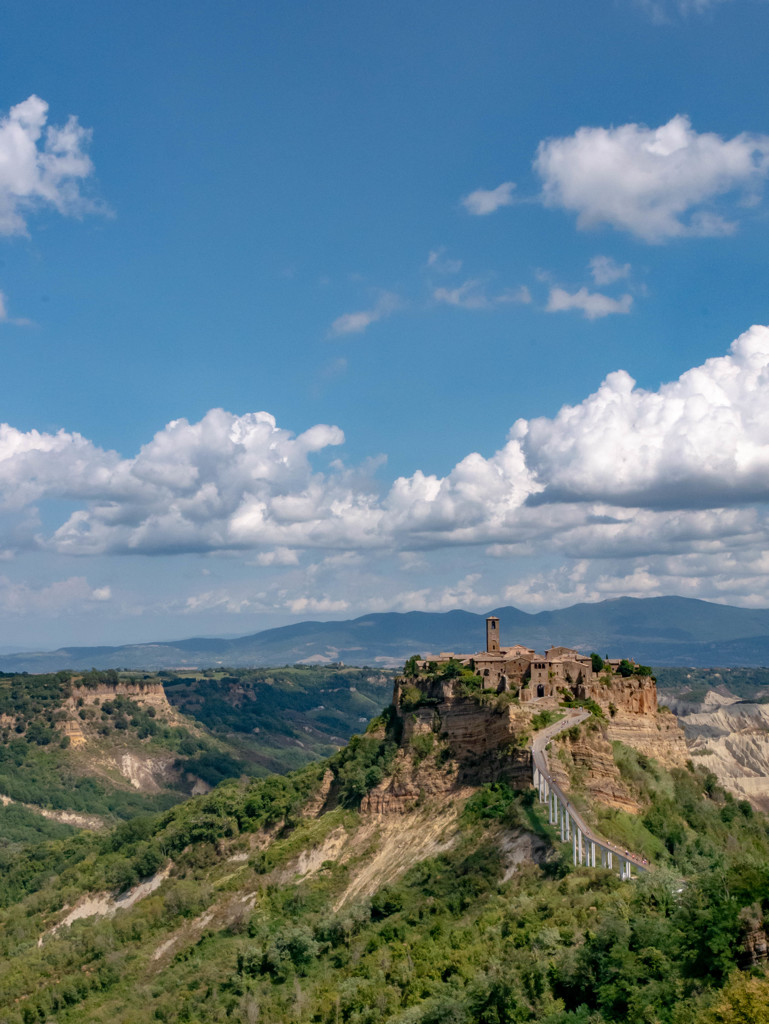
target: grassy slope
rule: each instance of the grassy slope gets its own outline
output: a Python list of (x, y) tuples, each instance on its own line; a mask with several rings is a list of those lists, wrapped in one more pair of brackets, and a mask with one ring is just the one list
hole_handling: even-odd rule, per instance
[[(634, 884), (624, 884), (601, 870), (573, 870), (530, 793), (516, 795), (503, 784), (481, 788), (465, 806), (452, 847), (417, 864), (367, 898), (343, 902), (355, 876), (378, 855), (376, 832), (354, 812), (362, 792), (392, 767), (394, 745), (371, 735), (331, 758), (339, 804), (317, 818), (302, 818), (301, 809), (319, 789), (327, 764), (314, 765), (291, 777), (225, 783), (210, 795), (176, 807), (162, 816), (126, 823), (110, 835), (53, 842), (0, 875), (6, 909), (0, 916), (0, 1022), (48, 1020), (126, 1024), (225, 1021), (432, 1024), (601, 1024), (605, 1022), (703, 1024), (741, 1020), (764, 1024), (769, 992), (765, 978), (737, 973), (744, 933), (769, 910), (769, 827), (766, 819), (731, 801), (701, 773), (669, 773), (619, 748), (620, 770), (646, 808), (641, 819), (658, 870)], [(170, 855), (175, 865), (172, 875), (153, 895), (111, 919), (80, 921), (37, 947), (37, 937), (80, 897), (160, 866)], [(504, 883), (500, 837), (519, 834), (528, 827), (550, 838), (552, 858), (542, 868), (526, 865)], [(434, 812), (427, 807), (399, 817), (404, 842)], [(343, 851), (322, 863), (300, 853), (314, 849)], [(748, 1015), (728, 1016), (740, 1002)]]

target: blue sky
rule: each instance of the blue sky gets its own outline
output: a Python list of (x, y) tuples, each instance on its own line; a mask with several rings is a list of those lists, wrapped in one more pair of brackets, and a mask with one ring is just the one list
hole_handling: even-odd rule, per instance
[(742, 605), (768, 605), (769, 338), (767, 305), (769, 133), (765, 53), (769, 4), (760, 0), (435, 3), (38, 3), (10, 1), (0, 12), (0, 341), (4, 384), (0, 439), (0, 646), (112, 643), (208, 633), (242, 633), (303, 618), (347, 617), (377, 610), (485, 608), (508, 602), (532, 610), (615, 596), (675, 593)]

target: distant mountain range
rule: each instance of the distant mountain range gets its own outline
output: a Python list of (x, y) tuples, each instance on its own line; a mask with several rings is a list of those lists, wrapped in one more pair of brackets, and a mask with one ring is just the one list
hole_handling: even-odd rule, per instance
[[(351, 620), (323, 622), (309, 621), (263, 631), (239, 638), (194, 638), (182, 641), (103, 647), (69, 647), (50, 652), (0, 654), (0, 671), (52, 672), (62, 669), (116, 668), (156, 670), (166, 668), (225, 666), (235, 667), (338, 662), (355, 665), (397, 666), (413, 653), (474, 652), (485, 646), (485, 615), (459, 610), (442, 613), (411, 612), (371, 614)], [(678, 597), (640, 599), (624, 598), (529, 614), (513, 607), (496, 608), (487, 613), (499, 616), (502, 644), (522, 643), (541, 651), (555, 643), (605, 655), (630, 657), (643, 664), (709, 666), (769, 665), (769, 609), (745, 609)]]

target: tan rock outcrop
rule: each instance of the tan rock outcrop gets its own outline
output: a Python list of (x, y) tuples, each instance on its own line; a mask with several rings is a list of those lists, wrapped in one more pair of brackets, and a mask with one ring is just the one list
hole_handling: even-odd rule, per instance
[(762, 909), (759, 903), (742, 908), (739, 917), (743, 932), (743, 939), (742, 946), (743, 950), (742, 963), (743, 968), (751, 967), (766, 963), (769, 958), (769, 943), (763, 917)]
[(102, 703), (106, 700), (113, 700), (119, 696), (125, 696), (143, 705), (161, 710), (168, 715), (172, 714), (173, 710), (167, 699), (164, 689), (161, 683), (157, 681), (145, 681), (141, 680), (134, 682), (119, 682), (113, 685), (109, 684), (100, 684), (95, 687), (89, 687), (73, 685), (68, 704), (75, 706), (80, 698), (85, 705), (97, 703)]
[(683, 728), (691, 758), (698, 765), (715, 774), (722, 785), (740, 799), (748, 799), (758, 809), (769, 811), (769, 705), (728, 700), (716, 695), (708, 694), (705, 703), (694, 705), (677, 702), (674, 706), (678, 722)]
[(448, 763), (439, 768), (433, 755), (420, 762), (416, 762), (409, 750), (401, 750), (397, 756), (391, 775), (366, 795), (361, 803), (361, 813), (378, 815), (403, 814), (412, 810), (421, 802), (431, 799), (441, 799), (450, 794), (459, 795), (462, 788), (457, 763)]
[(413, 712), (406, 712), (403, 716), (403, 743), (406, 747), (415, 736), (432, 732), (438, 734), (447, 741), (454, 756), (461, 761), (476, 760), (514, 742), (516, 737), (524, 732), (528, 716), (523, 715), (512, 705), (498, 709), (492, 705), (480, 705), (470, 699), (448, 699), (435, 707), (420, 708)]
[(615, 714), (607, 716), (606, 736), (609, 741), (619, 741), (658, 761), (666, 768), (683, 767), (690, 756), (684, 734), (675, 716), (669, 713), (661, 712), (645, 714), (635, 714), (626, 710), (617, 710)]
[(639, 812), (639, 807), (624, 783), (614, 759), (611, 744), (601, 730), (587, 730), (582, 727), (576, 740), (567, 735), (553, 741), (548, 751), (548, 765), (553, 778), (566, 793), (571, 792), (575, 785), (591, 799), (607, 806), (634, 813)]
[(578, 699), (594, 699), (602, 708), (609, 709), (610, 705), (618, 710), (637, 715), (656, 715), (658, 705), (656, 684), (652, 676), (634, 676), (624, 677), (616, 673), (604, 673), (592, 677), (590, 682), (578, 684), (573, 688)]
[(302, 812), (304, 817), (317, 818), (323, 813), (325, 809), (333, 788), (335, 777), (333, 773), (330, 769), (326, 769), (320, 787), (317, 792), (307, 803)]

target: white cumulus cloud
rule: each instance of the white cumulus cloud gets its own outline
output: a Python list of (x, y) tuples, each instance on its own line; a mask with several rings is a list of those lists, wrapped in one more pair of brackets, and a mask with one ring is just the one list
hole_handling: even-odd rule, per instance
[(593, 228), (605, 224), (630, 233), (652, 244), (683, 236), (715, 236), (730, 233), (737, 227), (714, 205), (718, 198), (737, 191), (749, 202), (756, 199), (769, 169), (769, 135), (742, 133), (728, 140), (714, 133), (696, 133), (687, 117), (679, 114), (657, 129), (634, 123), (609, 128), (581, 126), (573, 136), (545, 140), (539, 145), (533, 166), (543, 181), (542, 198), (546, 206), (563, 208), (576, 214), (579, 228)]
[(517, 423), (512, 433), (522, 441), (527, 466), (545, 486), (545, 495), (565, 500), (597, 499), (619, 505), (697, 507), (716, 507), (769, 498), (769, 328), (756, 325), (733, 342), (727, 355), (710, 359), (654, 391), (641, 390), (624, 370), (611, 373), (597, 391), (577, 406), (564, 406), (553, 419), (541, 418)]
[(372, 324), (387, 317), (397, 309), (400, 303), (396, 295), (389, 293), (384, 293), (378, 300), (374, 306), (369, 309), (343, 314), (333, 321), (329, 333), (334, 336), (363, 333)]
[(461, 202), (465, 209), (472, 215), (488, 215), (505, 206), (513, 205), (513, 198), (512, 193), (516, 186), (514, 182), (505, 182), (490, 190), (479, 189), (472, 192), (463, 198)]
[(613, 258), (598, 254), (589, 261), (589, 269), (595, 283), (600, 286), (611, 284), (619, 280), (629, 278), (631, 271), (631, 265), (627, 263), (620, 265)]
[(48, 103), (33, 94), (26, 100), (12, 107), (7, 116), (0, 120), (0, 234), (7, 235), (27, 234), (27, 215), (40, 207), (50, 207), (62, 214), (78, 216), (96, 208), (94, 203), (82, 193), (82, 183), (93, 174), (93, 166), (86, 150), (90, 139), (90, 132), (79, 125), (77, 117), (71, 116), (63, 126), (47, 125)]
[(598, 292), (590, 292), (584, 286), (574, 293), (570, 293), (561, 287), (551, 287), (545, 312), (562, 312), (574, 310), (581, 311), (587, 319), (593, 320), (613, 314), (626, 314), (631, 311), (633, 300), (632, 296), (626, 293), (617, 299)]

